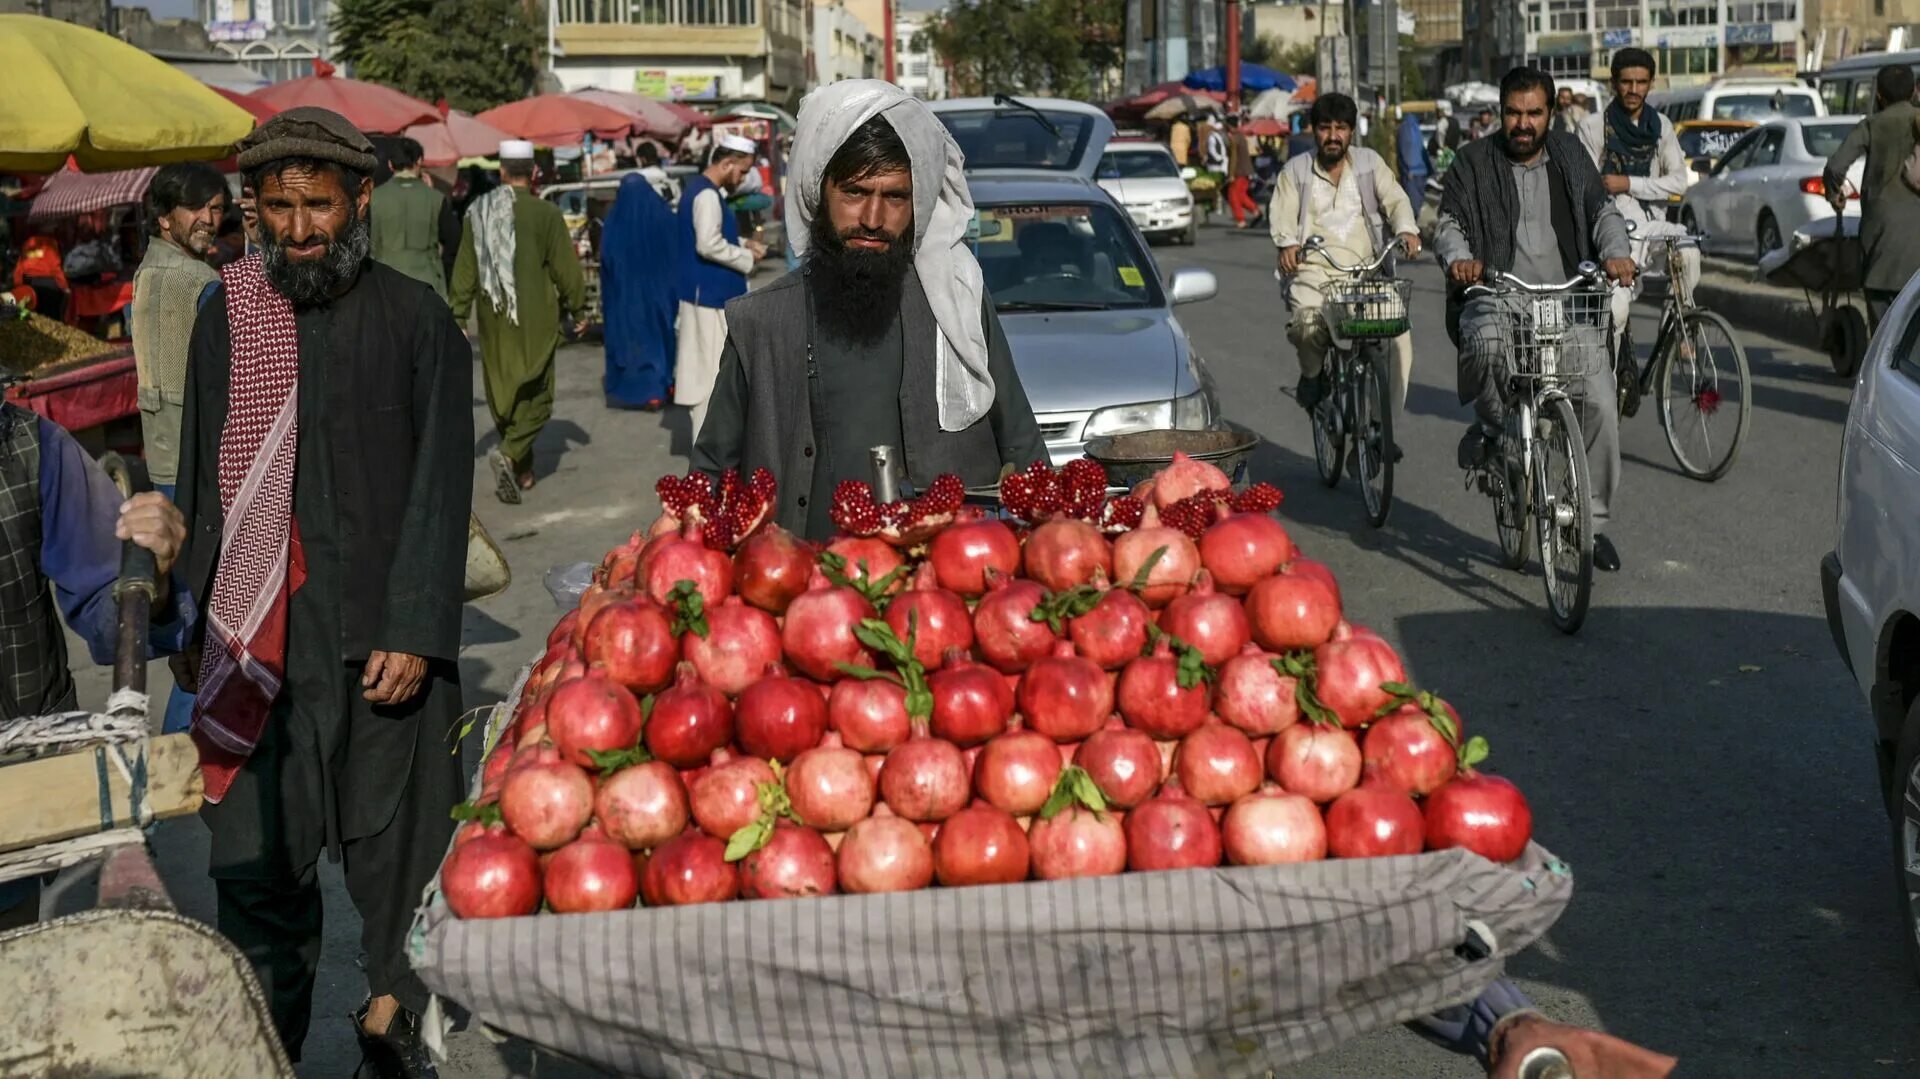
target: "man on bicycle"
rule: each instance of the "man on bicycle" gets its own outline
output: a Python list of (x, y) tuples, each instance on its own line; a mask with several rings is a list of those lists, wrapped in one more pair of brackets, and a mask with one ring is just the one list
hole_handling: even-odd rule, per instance
[[(1325, 287), (1338, 273), (1319, 255), (1306, 256), (1302, 246), (1310, 236), (1322, 236), (1325, 255), (1341, 265), (1369, 264), (1396, 235), (1409, 258), (1418, 256), (1421, 247), (1417, 223), (1406, 193), (1385, 161), (1373, 150), (1352, 145), (1358, 118), (1355, 100), (1341, 93), (1321, 95), (1308, 114), (1316, 150), (1288, 160), (1280, 173), (1269, 208), (1270, 234), (1276, 247), (1285, 300), (1290, 311), (1286, 337), (1296, 346), (1300, 370), (1296, 399), (1310, 413), (1326, 395), (1325, 359), (1333, 338), (1321, 313)], [(1393, 391), (1397, 408), (1403, 406), (1413, 353), (1410, 333), (1394, 340)]]
[[(1629, 46), (1613, 53), (1610, 80), (1615, 99), (1603, 110), (1585, 118), (1579, 126), (1579, 137), (1601, 174), (1601, 182), (1620, 214), (1635, 226), (1631, 239), (1635, 260), (1644, 268), (1652, 268), (1651, 255), (1664, 249), (1647, 242), (1655, 236), (1686, 235), (1686, 228), (1665, 220), (1669, 200), (1686, 194), (1689, 166), (1670, 119), (1645, 104), (1654, 76), (1654, 58), (1645, 50)], [(1700, 276), (1700, 253), (1696, 247), (1682, 248), (1682, 280), (1672, 284), (1690, 299)], [(1613, 291), (1612, 313), (1616, 326), (1626, 320), (1633, 290), (1625, 287)]]
[[(1505, 271), (1536, 285), (1573, 279), (1581, 262), (1599, 261), (1613, 280), (1630, 285), (1635, 274), (1624, 220), (1607, 195), (1599, 174), (1577, 139), (1549, 129), (1554, 91), (1551, 77), (1536, 68), (1517, 67), (1501, 79), (1501, 131), (1464, 146), (1446, 175), (1434, 246), (1449, 279), (1448, 332), (1458, 346), (1458, 390), (1462, 403), (1472, 403), (1478, 420), (1467, 429), (1457, 452), (1462, 469), (1484, 466), (1496, 445), (1506, 412), (1505, 328), (1516, 312), (1510, 300), (1485, 295), (1466, 298), (1465, 289), (1483, 281), (1489, 270)], [(1620, 479), (1617, 400), (1613, 373), (1601, 364), (1583, 386), (1581, 422), (1589, 456), (1595, 534), (1593, 564), (1601, 570), (1618, 570), (1621, 561), (1611, 540), (1603, 533)]]

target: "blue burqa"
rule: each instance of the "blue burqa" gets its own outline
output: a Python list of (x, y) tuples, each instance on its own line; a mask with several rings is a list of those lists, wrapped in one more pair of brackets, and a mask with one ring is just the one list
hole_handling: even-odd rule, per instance
[(644, 176), (633, 173), (622, 180), (602, 234), (600, 275), (601, 279), (606, 363), (603, 387), (608, 406), (623, 408), (657, 407), (669, 399), (676, 352), (675, 321), (677, 312), (678, 226), (675, 216)]

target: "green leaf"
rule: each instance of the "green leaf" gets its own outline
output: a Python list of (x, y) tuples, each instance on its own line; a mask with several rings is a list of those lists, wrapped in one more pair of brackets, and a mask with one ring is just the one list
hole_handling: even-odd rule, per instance
[(862, 620), (853, 627), (852, 633), (861, 644), (888, 657), (898, 666), (915, 661), (910, 647), (896, 635), (891, 626), (883, 620), (870, 618)]
[(923, 685), (909, 688), (905, 701), (905, 707), (910, 720), (930, 718), (932, 712), (933, 698), (930, 690)]
[(652, 694), (647, 694), (640, 700), (643, 717), (643, 722), (650, 720), (655, 704), (655, 696)]
[(643, 745), (636, 745), (625, 749), (611, 750), (585, 750), (587, 755), (598, 769), (603, 778), (609, 776), (625, 767), (649, 762), (654, 758)]
[(1419, 691), (1413, 686), (1407, 683), (1394, 681), (1396, 682), (1382, 682), (1379, 687), (1384, 691), (1398, 698), (1414, 698)]
[(765, 846), (771, 839), (774, 827), (772, 821), (764, 815), (737, 830), (730, 838), (724, 854), (724, 860), (728, 862), (737, 862)]
[(705, 602), (695, 581), (684, 579), (676, 582), (668, 597), (669, 604), (675, 612), (671, 631), (677, 635), (691, 632), (703, 639), (707, 637), (709, 629), (705, 614)]
[(1146, 589), (1152, 571), (1167, 553), (1170, 547), (1163, 546), (1154, 550), (1145, 560), (1127, 587), (1137, 593)]
[(1029, 612), (1029, 620), (1037, 622), (1046, 622), (1056, 635), (1065, 633), (1065, 620), (1080, 617), (1091, 611), (1099, 602), (1104, 593), (1091, 585), (1081, 585), (1073, 588), (1048, 594)]
[(1108, 803), (1104, 794), (1088, 772), (1080, 767), (1071, 765), (1063, 769), (1050, 795), (1039, 811), (1039, 817), (1049, 819), (1073, 805), (1077, 805), (1097, 813), (1107, 812)]
[(897, 685), (905, 685), (898, 675), (891, 672), (883, 672), (871, 667), (844, 662), (839, 662), (834, 666), (842, 672), (858, 680), (864, 681), (879, 680), (890, 681)]
[(1104, 793), (1090, 774), (1083, 769), (1074, 766), (1072, 770), (1078, 773), (1075, 780), (1076, 795), (1085, 807), (1097, 813), (1107, 812), (1108, 803)]
[(1484, 737), (1476, 735), (1472, 737), (1461, 747), (1459, 757), (1460, 769), (1464, 771), (1475, 767), (1488, 758), (1490, 751), (1489, 744)]
[(478, 821), (487, 825), (500, 823), (502, 819), (500, 806), (497, 801), (481, 804), (471, 801), (454, 805), (450, 811), (450, 818), (459, 821)]
[(1451, 716), (1442, 708), (1427, 711), (1428, 722), (1449, 744), (1456, 747), (1460, 745), (1458, 728)]

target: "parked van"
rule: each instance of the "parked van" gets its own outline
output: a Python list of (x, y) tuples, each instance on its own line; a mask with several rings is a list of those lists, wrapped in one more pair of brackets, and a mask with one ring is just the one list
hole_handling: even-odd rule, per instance
[(1834, 62), (1823, 69), (1818, 76), (1819, 92), (1828, 113), (1836, 115), (1847, 114), (1869, 115), (1874, 111), (1875, 101), (1874, 82), (1877, 72), (1884, 66), (1903, 62), (1920, 74), (1920, 49), (1897, 52), (1865, 53)]
[(1797, 80), (1773, 78), (1725, 78), (1703, 85), (1653, 92), (1647, 102), (1675, 123), (1690, 120), (1735, 120), (1764, 121), (1775, 116), (1812, 117), (1828, 115), (1827, 105), (1811, 87)]

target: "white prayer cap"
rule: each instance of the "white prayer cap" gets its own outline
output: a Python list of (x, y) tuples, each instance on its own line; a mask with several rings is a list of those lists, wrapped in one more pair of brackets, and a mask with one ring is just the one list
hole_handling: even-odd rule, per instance
[(533, 143), (525, 140), (506, 140), (499, 143), (498, 154), (499, 158), (503, 159), (532, 160), (535, 156)]
[(723, 150), (752, 155), (757, 153), (756, 145), (750, 140), (742, 136), (730, 134), (721, 134), (716, 138), (715, 150)]

